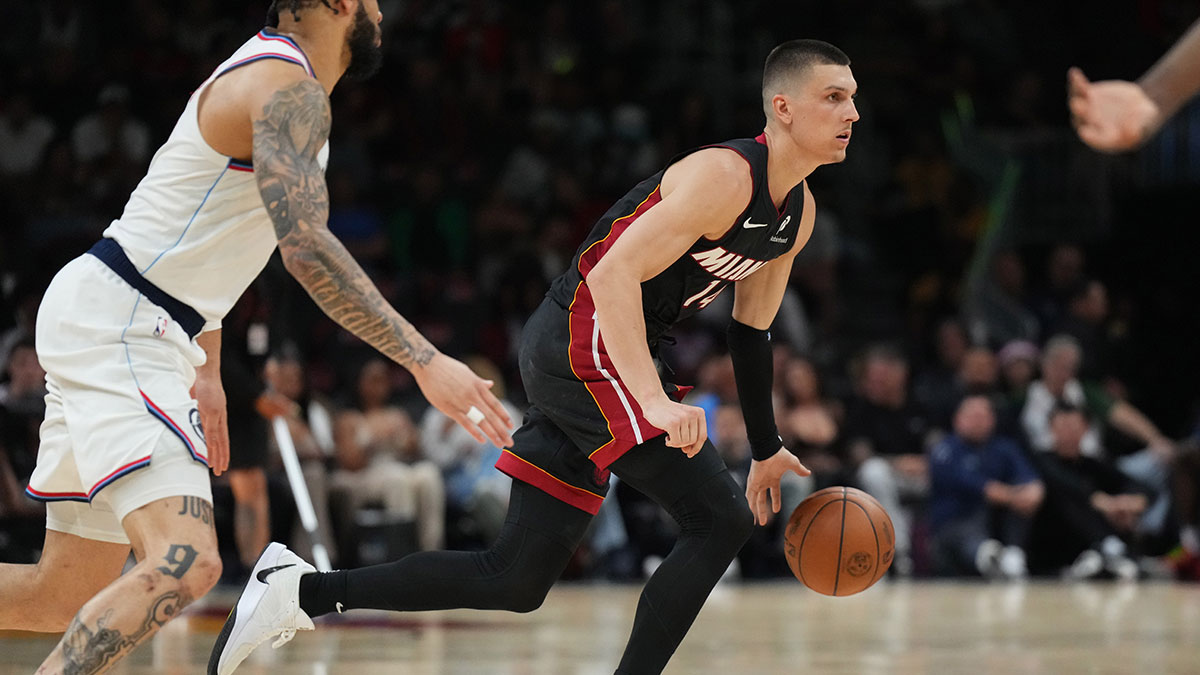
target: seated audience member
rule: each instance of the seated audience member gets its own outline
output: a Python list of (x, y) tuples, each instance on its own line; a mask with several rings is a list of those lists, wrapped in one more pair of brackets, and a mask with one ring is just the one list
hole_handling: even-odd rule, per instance
[(1081, 347), (1080, 375), (1090, 380), (1099, 380), (1109, 376), (1111, 344), (1104, 328), (1109, 315), (1109, 305), (1107, 289), (1103, 283), (1094, 279), (1080, 279), (1069, 290), (1066, 312), (1054, 325), (1054, 334), (1068, 335), (1074, 338)]
[(902, 499), (922, 501), (928, 494), (928, 463), (924, 450), (932, 434), (926, 413), (910, 396), (908, 390), (908, 363), (900, 352), (886, 345), (869, 348), (864, 357), (858, 380), (858, 395), (847, 407), (845, 432), (847, 460), (855, 482), (864, 490), (875, 497), (889, 513), (895, 526), (896, 548), (893, 566), (903, 577), (912, 573), (911, 515), (902, 506)]
[(286, 349), (268, 359), (264, 368), (264, 376), (270, 391), (283, 400), (295, 402), (282, 413), (292, 439), (318, 523), (317, 535), (319, 542), (312, 541), (297, 519), (292, 548), (300, 552), (311, 552), (311, 547), (315, 542), (326, 545), (332, 559), (338, 559), (330, 529), (329, 488), (329, 464), (334, 454), (333, 421), (330, 405), (309, 391), (303, 364), (298, 354), (293, 349)]
[[(802, 477), (792, 474), (793, 480), (787, 476), (781, 477), (780, 489), (782, 506), (779, 515), (775, 517), (764, 527), (757, 527), (738, 555), (735, 564), (739, 574), (744, 578), (766, 578), (790, 574), (783, 553), (783, 531), (788, 518), (797, 505), (813, 491), (813, 480), (810, 476)], [(741, 409), (735, 402), (720, 405), (715, 414), (715, 425), (710, 427), (710, 438), (739, 486), (745, 487), (751, 463), (751, 453)], [(667, 523), (674, 524), (663, 514)]]
[(1176, 516), (1179, 526), (1179, 535), (1180, 555), (1174, 560), (1177, 576), (1183, 580), (1200, 581), (1200, 427), (1192, 436), (1182, 443), (1172, 473), (1172, 493)]
[(1036, 378), (1038, 373), (1039, 349), (1034, 343), (1023, 340), (1015, 340), (1007, 343), (996, 353), (1002, 378), (1001, 387), (1011, 409), (1018, 415), (1024, 407), (1029, 386)]
[(822, 488), (832, 484), (842, 470), (842, 462), (833, 450), (839, 434), (838, 411), (833, 403), (824, 398), (818, 372), (810, 360), (803, 357), (790, 357), (782, 367), (782, 409), (780, 415), (780, 431), (786, 445), (812, 473), (815, 480)]
[(39, 442), (39, 429), (45, 414), (45, 373), (39, 364), (32, 338), (23, 338), (13, 344), (7, 363), (8, 382), (0, 385), (0, 561), (25, 563), (34, 562), (44, 534), (44, 504), (26, 497), (24, 490), (35, 465)]
[(938, 413), (944, 412), (949, 418), (961, 395), (959, 391), (959, 378), (964, 358), (971, 346), (966, 330), (957, 318), (945, 318), (937, 324), (934, 335), (936, 360), (916, 370), (912, 389), (914, 398), (927, 410)]
[[(1172, 442), (1142, 413), (1128, 402), (1111, 398), (1098, 387), (1085, 384), (1076, 378), (1082, 354), (1077, 342), (1069, 336), (1059, 335), (1050, 339), (1043, 350), (1042, 379), (1031, 384), (1021, 418), (1022, 425), (1032, 449), (1046, 453), (1053, 448), (1054, 436), (1049, 426), (1050, 413), (1059, 401), (1085, 411), (1092, 420), (1080, 442), (1082, 455), (1111, 462), (1123, 473), (1151, 490), (1151, 503), (1138, 527), (1140, 533), (1155, 535), (1163, 532), (1170, 509), (1169, 476), (1175, 450)], [(1103, 450), (1105, 426), (1111, 426), (1145, 445), (1145, 449), (1119, 457), (1106, 456)]]
[[(493, 466), (503, 451), (489, 442), (479, 443), (468, 432), (439, 410), (430, 406), (422, 418), (420, 426), (421, 445), (427, 458), (439, 467), (444, 477), (447, 501), (452, 513), (458, 513), (470, 522), (461, 526), (471, 531), (461, 534), (472, 535), (481, 545), (493, 541), (504, 523), (512, 480)], [(494, 382), (491, 392), (499, 399), (512, 420), (519, 420), (522, 414), (506, 397), (506, 387), (502, 374), (491, 361), (481, 357), (465, 359), (473, 371)]]
[(1133, 536), (1135, 526), (1147, 507), (1147, 490), (1104, 461), (1084, 454), (1082, 444), (1089, 428), (1085, 410), (1060, 403), (1051, 412), (1052, 453), (1036, 453), (1035, 460), (1046, 486), (1046, 496), (1035, 523), (1033, 558), (1037, 559), (1037, 567), (1049, 571), (1063, 569), (1070, 578), (1092, 578), (1106, 571), (1121, 579), (1137, 579), (1139, 567), (1129, 556), (1128, 544)]
[[(394, 522), (415, 521), (418, 547), (422, 550), (436, 550), (442, 547), (444, 536), (445, 491), (442, 476), (436, 465), (424, 458), (415, 426), (406, 412), (388, 402), (392, 392), (389, 365), (380, 358), (371, 358), (360, 370), (357, 385), (357, 407), (340, 412), (335, 421), (334, 437), (337, 468), (332, 477), (331, 500), (337, 502), (338, 524), (352, 524), (359, 509), (371, 504), (382, 505), (385, 517)], [(343, 549), (342, 555), (353, 554)]]
[(954, 417), (952, 434), (935, 446), (930, 455), (930, 517), (936, 551), (943, 567), (952, 574), (975, 573), (990, 577), (1022, 578), (1027, 575), (1026, 555), (1032, 518), (1042, 501), (1044, 488), (1035, 470), (1012, 439), (996, 434), (996, 420), (990, 398), (974, 394), (962, 400)]

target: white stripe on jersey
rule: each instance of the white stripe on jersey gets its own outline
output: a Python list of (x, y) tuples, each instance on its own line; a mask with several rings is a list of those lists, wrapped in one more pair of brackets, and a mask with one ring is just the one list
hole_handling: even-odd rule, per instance
[[(206, 319), (206, 329), (214, 329), (268, 261), (277, 244), (274, 229), (262, 201), (251, 166), (218, 153), (207, 144), (199, 130), (197, 108), (200, 95), (217, 77), (235, 68), (264, 59), (280, 59), (296, 63), (312, 75), (312, 67), (303, 51), (289, 38), (261, 31), (240, 47), (192, 95), (167, 141), (156, 151), (147, 172), (128, 200), (123, 213), (103, 234), (117, 241), (142, 275), (169, 294), (197, 310)], [(322, 168), (327, 164), (328, 142), (318, 154)]]

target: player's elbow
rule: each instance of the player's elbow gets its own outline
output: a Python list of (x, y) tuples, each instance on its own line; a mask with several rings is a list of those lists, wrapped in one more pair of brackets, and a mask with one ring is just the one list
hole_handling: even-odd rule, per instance
[(283, 264), (286, 270), (303, 285), (305, 280), (309, 278), (315, 269), (320, 268), (323, 264), (319, 251), (304, 235), (297, 237), (289, 237), (285, 240), (281, 240), (278, 246)]
[(636, 288), (638, 283), (637, 277), (627, 269), (608, 260), (603, 259), (587, 273), (585, 280), (588, 286), (593, 292), (593, 296), (607, 296), (621, 291), (621, 289)]

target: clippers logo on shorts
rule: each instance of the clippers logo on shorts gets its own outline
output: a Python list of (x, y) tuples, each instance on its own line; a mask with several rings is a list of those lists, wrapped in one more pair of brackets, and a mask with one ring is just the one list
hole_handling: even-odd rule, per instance
[(202, 425), (200, 416), (198, 409), (194, 408), (189, 411), (189, 420), (193, 429), (201, 440), (206, 443), (206, 439)]
[(157, 319), (155, 328), (153, 334), (156, 337), (161, 337), (166, 334), (169, 326), (169, 319), (162, 317), (158, 317)]

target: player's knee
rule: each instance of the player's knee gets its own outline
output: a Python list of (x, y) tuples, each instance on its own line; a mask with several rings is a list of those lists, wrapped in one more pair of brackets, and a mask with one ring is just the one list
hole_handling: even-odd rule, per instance
[(519, 570), (515, 569), (508, 574), (496, 579), (494, 585), (493, 608), (518, 613), (529, 613), (539, 608), (543, 603), (550, 589), (557, 579), (557, 575), (544, 574), (541, 570), (526, 567)]
[(722, 538), (729, 542), (735, 550), (740, 550), (753, 533), (754, 523), (753, 513), (745, 499), (730, 500), (729, 505), (717, 511), (716, 516), (715, 530), (721, 533)]
[(507, 599), (505, 609), (517, 613), (528, 613), (534, 611), (542, 606), (552, 584), (533, 583), (513, 587)]
[(190, 570), (182, 577), (187, 595), (193, 599), (197, 599), (204, 595), (216, 585), (220, 579), (223, 568), (220, 556), (217, 549), (213, 548), (198, 552), (197, 557)]
[(169, 588), (177, 589), (187, 602), (200, 598), (219, 582), (223, 567), (215, 543), (209, 546), (200, 546), (172, 544), (164, 551), (147, 559), (156, 574), (145, 574), (140, 577), (145, 585), (144, 591), (152, 594), (165, 592)]

